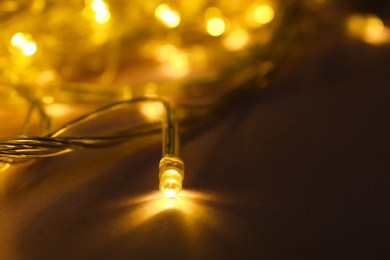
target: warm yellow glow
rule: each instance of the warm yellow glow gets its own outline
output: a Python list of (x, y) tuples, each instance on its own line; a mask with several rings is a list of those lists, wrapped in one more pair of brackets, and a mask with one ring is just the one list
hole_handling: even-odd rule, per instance
[(101, 0), (95, 0), (91, 3), (91, 7), (93, 11), (97, 13), (101, 12), (105, 10), (107, 10), (107, 5)]
[(160, 190), (168, 197), (172, 197), (177, 195), (181, 190), (181, 184), (182, 180), (181, 176), (177, 170), (173, 169), (168, 169), (163, 172), (160, 178)]
[(30, 42), (25, 43), (22, 47), (22, 50), (25, 55), (30, 56), (34, 54), (36, 52), (37, 48), (36, 44), (35, 43), (30, 41)]
[(16, 1), (3, 1), (1, 2), (0, 3), (0, 11), (5, 12), (12, 12), (16, 11), (19, 7), (19, 3)]
[(52, 96), (44, 96), (43, 98), (42, 96), (42, 100), (45, 104), (49, 104), (53, 103), (54, 99), (54, 97)]
[(236, 29), (231, 32), (224, 41), (224, 44), (227, 49), (230, 50), (234, 51), (242, 49), (248, 42), (250, 37), (247, 31), (246, 31), (242, 29)]
[(47, 70), (37, 75), (37, 76), (35, 80), (36, 84), (41, 85), (43, 85), (54, 81), (59, 80), (58, 76), (54, 70)]
[(173, 156), (166, 155), (161, 159), (159, 169), (159, 178), (160, 182), (159, 185), (159, 189), (168, 197), (176, 196), (180, 192), (182, 188), (182, 183), (184, 176), (184, 163), (180, 158)]
[(271, 6), (267, 5), (260, 5), (254, 9), (253, 13), (253, 17), (256, 22), (261, 25), (261, 24), (265, 24), (270, 22), (273, 20), (274, 16), (274, 11)]
[(95, 16), (94, 17), (97, 23), (101, 24), (105, 24), (106, 23), (110, 20), (111, 16), (110, 12), (107, 10), (106, 10), (99, 12), (95, 13)]
[(37, 47), (30, 34), (18, 32), (19, 33), (14, 34), (12, 38), (11, 39), (11, 45), (20, 50), (24, 55), (29, 56), (31, 56), (36, 53)]
[(170, 44), (165, 44), (157, 49), (156, 58), (161, 62), (166, 64), (167, 66), (164, 67), (164, 73), (167, 75), (177, 77), (183, 76), (188, 72), (189, 68), (189, 63), (190, 63), (188, 55), (185, 52), (181, 51), (174, 46)]
[(354, 15), (350, 15), (347, 19), (346, 25), (347, 31), (350, 37), (356, 38), (360, 38), (361, 34), (362, 34), (362, 30), (364, 26), (364, 20), (365, 20), (363, 16), (358, 14), (352, 14)]
[(208, 56), (204, 47), (205, 46), (198, 45), (196, 45), (192, 47), (189, 52), (190, 62), (191, 60), (191, 65), (194, 66), (205, 67), (207, 63), (207, 60)]
[(208, 20), (206, 25), (206, 29), (209, 34), (213, 36), (218, 36), (222, 35), (225, 31), (226, 28), (225, 23), (221, 18), (215, 17)]
[(180, 14), (176, 11), (172, 9), (167, 5), (165, 4), (161, 4), (156, 8), (155, 13), (156, 18), (159, 20), (168, 27), (170, 28), (174, 28), (178, 26), (180, 23), (181, 17), (180, 19)]
[(215, 17), (222, 17), (222, 13), (221, 10), (215, 7), (211, 7), (207, 9), (204, 14), (204, 18), (207, 20), (208, 20)]
[(389, 29), (385, 27), (383, 21), (379, 18), (373, 15), (364, 16), (359, 14), (354, 14), (349, 16), (347, 20), (346, 25), (347, 31), (350, 37), (355, 38), (359, 38), (371, 44), (378, 44), (388, 42), (390, 41)]
[(169, 63), (173, 68), (178, 69), (185, 69), (188, 67), (189, 63), (188, 57), (183, 53), (177, 53), (179, 54), (172, 55), (170, 58)]
[(158, 59), (163, 62), (169, 62), (172, 56), (178, 53), (178, 51), (176, 47), (170, 44), (168, 44), (161, 46), (158, 50), (157, 55)]
[[(212, 229), (219, 232), (223, 233), (227, 225), (235, 223), (236, 219), (231, 215), (225, 212), (219, 211), (221, 205), (225, 205), (223, 208), (241, 203), (243, 201), (227, 199), (226, 197), (232, 198), (229, 196), (222, 197), (214, 193), (213, 194), (202, 192), (183, 190), (179, 196), (168, 198), (162, 197), (160, 193), (155, 192), (138, 197), (129, 199), (121, 202), (114, 202), (113, 208), (121, 207), (122, 213), (124, 208), (129, 213), (120, 215), (115, 224), (109, 227), (111, 232), (113, 227), (116, 232), (123, 232), (127, 233), (132, 231), (162, 212), (169, 211), (177, 216), (183, 217), (182, 219), (188, 236), (192, 239), (197, 239), (196, 236), (202, 228)], [(202, 238), (197, 245), (203, 245), (207, 248), (207, 245), (202, 244), (203, 240)], [(215, 215), (222, 216), (222, 218), (216, 218)], [(234, 228), (240, 228), (236, 226)]]
[(8, 163), (0, 162), (0, 172), (6, 171), (10, 166), (10, 164)]
[(383, 35), (384, 31), (385, 28), (383, 23), (382, 20), (375, 16), (371, 16), (366, 19), (365, 24), (363, 39), (369, 43), (373, 43), (374, 44), (381, 41), (381, 36)]
[(26, 35), (27, 34), (21, 33), (16, 33), (16, 35), (15, 33), (11, 39), (11, 44), (16, 47), (20, 47), (21, 46), (27, 42), (28, 42)]
[(161, 119), (162, 116), (164, 111), (164, 106), (159, 102), (148, 102), (146, 103), (142, 103), (140, 107), (141, 112), (144, 116), (148, 118), (148, 119), (155, 120)]
[(88, 18), (93, 19), (98, 23), (100, 24), (104, 24), (108, 22), (111, 18), (111, 14), (109, 11), (109, 7), (104, 1), (100, 0), (93, 0), (92, 2), (90, 1), (86, 1), (86, 7), (83, 11), (84, 16)]
[(56, 117), (62, 117), (70, 113), (71, 111), (72, 110), (68, 106), (61, 104), (49, 104), (46, 108), (46, 112), (49, 116)]

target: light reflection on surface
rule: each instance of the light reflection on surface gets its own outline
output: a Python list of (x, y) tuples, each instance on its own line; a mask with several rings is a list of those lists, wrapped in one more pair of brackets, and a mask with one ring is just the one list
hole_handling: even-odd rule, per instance
[(181, 216), (189, 235), (196, 233), (203, 228), (211, 229), (218, 233), (225, 233), (227, 225), (233, 228), (239, 228), (231, 225), (232, 220), (230, 216), (223, 215), (218, 208), (234, 204), (234, 202), (222, 198), (218, 195), (193, 191), (183, 190), (178, 196), (168, 198), (160, 192), (154, 192), (120, 203), (120, 207), (129, 209), (128, 213), (121, 216), (116, 225), (119, 232), (130, 232), (136, 229), (143, 224), (147, 222), (152, 221), (154, 217), (165, 212), (173, 212)]

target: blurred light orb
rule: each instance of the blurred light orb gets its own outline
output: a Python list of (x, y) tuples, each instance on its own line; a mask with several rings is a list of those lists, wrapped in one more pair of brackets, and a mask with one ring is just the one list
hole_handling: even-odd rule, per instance
[(274, 17), (274, 11), (272, 7), (268, 5), (260, 5), (256, 7), (253, 12), (253, 17), (256, 22), (261, 25), (264, 24), (268, 23), (272, 21)]
[[(274, 32), (283, 26), (283, 13), (287, 6), (296, 5), (295, 0), (284, 2), (276, 0), (213, 1), (209, 0), (192, 2), (184, 1), (120, 1), (102, 0), (65, 1), (55, 0), (51, 1), (37, 0), (29, 5), (17, 5), (13, 2), (6, 8), (14, 10), (19, 17), (5, 19), (0, 33), (5, 42), (5, 63), (8, 62), (23, 74), (27, 65), (33, 82), (44, 70), (54, 70), (58, 75), (58, 79), (67, 82), (93, 82), (103, 84), (119, 81), (127, 84), (144, 85), (151, 83), (170, 85), (174, 80), (183, 79), (184, 83), (210, 76), (211, 70), (218, 74), (226, 68), (253, 58), (249, 53), (253, 50), (262, 48), (274, 40)], [(168, 92), (159, 87), (155, 95)], [(281, 22), (271, 23), (276, 18)]]
[(225, 23), (221, 18), (215, 17), (216, 18), (212, 18), (207, 21), (206, 28), (207, 32), (212, 36), (218, 36), (222, 35), (225, 31), (226, 28)]
[(107, 10), (103, 10), (105, 11), (98, 12), (96, 13), (94, 17), (95, 17), (96, 22), (100, 24), (104, 24), (108, 22), (110, 20), (111, 16), (110, 12)]
[(365, 22), (364, 34), (364, 38), (370, 40), (370, 39), (374, 39), (378, 37), (383, 33), (384, 27), (382, 20), (375, 16), (371, 16), (367, 18)]
[(376, 16), (371, 14), (367, 15), (361, 14), (356, 14), (356, 13), (349, 16), (346, 20), (346, 29), (348, 34), (351, 38), (360, 39), (370, 44), (380, 44), (385, 43), (390, 41), (388, 29), (380, 18)]
[(249, 41), (250, 37), (247, 31), (243, 29), (235, 29), (237, 30), (233, 30), (227, 37), (224, 42), (225, 47), (229, 50), (234, 51), (236, 51), (241, 49), (245, 47), (245, 46)]
[(23, 54), (27, 56), (31, 56), (35, 53), (37, 49), (37, 45), (36, 44), (32, 39), (31, 35), (30, 34), (18, 32), (19, 33), (14, 34), (11, 39), (11, 45), (16, 48), (20, 50)]
[(155, 13), (156, 18), (159, 20), (168, 27), (170, 28), (174, 28), (178, 26), (180, 23), (181, 18), (179, 13), (172, 9), (167, 5), (165, 4), (161, 4), (156, 8)]

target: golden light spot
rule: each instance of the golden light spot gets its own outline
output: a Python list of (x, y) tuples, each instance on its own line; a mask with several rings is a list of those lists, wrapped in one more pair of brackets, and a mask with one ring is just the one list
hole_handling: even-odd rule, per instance
[(37, 48), (36, 44), (33, 42), (29, 42), (25, 43), (22, 47), (22, 49), (23, 53), (27, 56), (30, 56), (34, 54), (36, 52)]
[(180, 192), (182, 188), (182, 183), (184, 176), (184, 165), (183, 161), (179, 158), (174, 156), (169, 156), (165, 155), (160, 161), (159, 168), (159, 189), (168, 197), (176, 196)]
[(32, 1), (32, 3), (30, 7), (30, 11), (35, 14), (38, 14), (42, 12), (46, 5), (46, 0), (36, 0)]
[(42, 96), (42, 101), (46, 104), (50, 104), (54, 101), (54, 97), (52, 96), (44, 96), (43, 98)]
[(183, 53), (177, 53), (179, 54), (172, 55), (170, 58), (169, 63), (173, 68), (178, 69), (185, 69), (188, 67), (189, 63), (188, 56)]
[(11, 45), (22, 52), (24, 55), (29, 56), (31, 56), (36, 53), (37, 47), (30, 34), (18, 32), (19, 33), (14, 34), (12, 38), (11, 39)]
[(253, 17), (256, 22), (260, 25), (268, 23), (272, 21), (274, 17), (274, 11), (271, 6), (267, 5), (260, 5), (256, 7), (253, 12)]
[(145, 92), (145, 95), (153, 97), (157, 97), (158, 85), (156, 83), (150, 82), (146, 84), (144, 88)]
[(191, 62), (191, 65), (193, 65), (201, 67), (205, 66), (207, 63), (207, 55), (206, 51), (204, 47), (200, 45), (195, 45), (190, 49), (189, 54)]
[(49, 104), (46, 108), (46, 112), (49, 116), (58, 117), (62, 117), (70, 113), (71, 111), (69, 107), (65, 105), (59, 104)]
[(176, 11), (172, 9), (167, 5), (165, 4), (160, 4), (155, 10), (155, 17), (159, 20), (165, 25), (170, 28), (174, 28), (178, 26), (180, 23), (181, 17), (180, 19), (180, 14)]
[(13, 12), (17, 10), (18, 10), (19, 6), (19, 3), (16, 1), (2, 1), (0, 4), (0, 11), (5, 12)]
[(107, 10), (107, 6), (106, 3), (105, 3), (101, 0), (94, 0), (91, 4), (91, 6), (92, 10), (96, 13), (98, 13), (102, 11)]
[[(226, 226), (232, 223), (236, 223), (234, 218), (230, 215), (224, 215), (224, 212), (219, 211), (221, 205), (226, 206), (235, 205), (240, 202), (233, 201), (229, 201), (219, 195), (193, 191), (183, 190), (179, 196), (168, 198), (156, 192), (146, 194), (142, 196), (121, 201), (116, 201), (110, 208), (115, 210), (119, 207), (122, 211), (128, 213), (119, 215), (114, 225), (110, 226), (110, 230), (115, 229), (116, 232), (123, 232), (127, 234), (138, 228), (142, 224), (152, 219), (157, 215), (165, 211), (174, 210), (175, 214), (180, 214), (177, 216), (183, 216), (183, 223), (190, 239), (194, 239), (202, 228), (211, 228), (221, 234), (226, 230)], [(202, 238), (200, 241), (195, 240), (197, 245), (203, 245), (207, 247)], [(216, 220), (215, 215), (223, 217)]]
[(355, 38), (363, 40), (368, 43), (373, 44), (379, 44), (384, 43), (390, 41), (390, 37), (388, 28), (386, 28), (382, 20), (374, 15), (370, 15), (366, 16), (358, 14), (353, 14), (347, 18), (346, 23), (346, 27), (348, 35), (352, 38)]
[(98, 23), (100, 24), (104, 24), (108, 22), (111, 18), (111, 14), (109, 11), (109, 7), (104, 1), (100, 0), (93, 0), (92, 2), (90, 1), (86, 1), (86, 6), (83, 11), (83, 13), (86, 18), (93, 19)]
[(148, 102), (140, 105), (140, 110), (143, 115), (149, 119), (154, 120), (162, 119), (160, 118), (162, 117), (164, 110), (164, 106), (159, 102)]
[(35, 80), (36, 84), (41, 85), (43, 85), (52, 82), (56, 80), (58, 80), (58, 76), (55, 72), (54, 70), (47, 70), (37, 75), (37, 76)]
[(360, 38), (360, 37), (362, 33), (362, 29), (364, 26), (364, 22), (365, 20), (363, 16), (358, 14), (353, 14), (348, 17), (346, 23), (346, 28), (348, 33), (350, 37), (355, 38)]
[(190, 61), (187, 53), (182, 51), (178, 49), (174, 46), (170, 44), (165, 44), (157, 49), (156, 56), (157, 60), (165, 64), (164, 71), (165, 74), (170, 76), (179, 77), (183, 76), (188, 73)]
[(165, 44), (158, 49), (157, 56), (158, 59), (163, 62), (168, 62), (171, 58), (174, 55), (178, 53), (178, 51), (176, 47), (170, 44)]
[(107, 10), (106, 10), (99, 12), (95, 13), (95, 16), (94, 17), (97, 23), (101, 24), (105, 24), (106, 23), (110, 20), (111, 16), (110, 12)]
[(97, 30), (91, 34), (90, 37), (91, 42), (97, 45), (99, 45), (105, 43), (107, 41), (108, 35), (106, 30)]
[(213, 7), (211, 7), (207, 9), (204, 13), (204, 17), (207, 21), (208, 20), (215, 17), (222, 17), (222, 13), (219, 8)]
[(11, 39), (11, 45), (16, 47), (20, 47), (21, 46), (27, 42), (28, 42), (28, 39), (26, 39), (31, 37), (31, 36), (27, 34), (23, 33), (15, 33)]
[(168, 197), (172, 197), (177, 195), (181, 190), (182, 181), (182, 177), (176, 169), (168, 169), (163, 172), (160, 177), (160, 190)]
[(248, 42), (250, 37), (247, 31), (246, 31), (242, 29), (235, 29), (228, 35), (224, 41), (224, 44), (227, 49), (230, 50), (234, 51), (242, 49)]
[(6, 171), (10, 166), (10, 164), (9, 163), (1, 162), (0, 163), (0, 172)]
[(213, 36), (219, 36), (223, 34), (224, 33), (226, 28), (225, 23), (221, 18), (216, 17), (208, 20), (206, 25), (206, 29), (209, 34)]
[(382, 20), (375, 16), (371, 16), (367, 18), (365, 22), (363, 38), (364, 40), (370, 43), (375, 43), (379, 41), (381, 41), (380, 40), (385, 28), (383, 23)]

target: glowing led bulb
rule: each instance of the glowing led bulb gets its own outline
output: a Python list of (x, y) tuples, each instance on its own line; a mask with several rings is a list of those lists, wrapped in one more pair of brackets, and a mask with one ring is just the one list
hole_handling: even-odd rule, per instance
[(107, 5), (104, 2), (100, 0), (96, 0), (91, 3), (91, 8), (97, 13), (107, 9)]
[(224, 44), (227, 49), (232, 50), (237, 50), (241, 49), (248, 43), (249, 39), (249, 35), (245, 30), (241, 29), (236, 29), (230, 33), (224, 41)]
[(11, 39), (11, 45), (16, 48), (20, 50), (24, 55), (29, 56), (31, 56), (36, 53), (37, 47), (35, 43), (32, 39), (31, 35), (29, 34), (19, 32), (15, 34), (14, 34), (12, 38)]
[(83, 11), (84, 16), (90, 19), (94, 19), (98, 24), (104, 24), (108, 22), (111, 18), (111, 14), (109, 10), (109, 6), (102, 0), (96, 0), (90, 1), (92, 0), (87, 0), (86, 3), (86, 7)]
[(381, 41), (383, 33), (385, 28), (383, 23), (381, 19), (375, 16), (368, 16), (366, 20), (364, 25), (363, 38), (366, 42), (371, 43), (376, 43)]
[(253, 13), (253, 16), (255, 20), (258, 24), (265, 24), (271, 22), (274, 17), (274, 12), (271, 6), (265, 5), (261, 5), (257, 7), (256, 7)]
[(110, 20), (111, 16), (110, 12), (108, 10), (104, 10), (100, 12), (96, 12), (94, 17), (95, 17), (96, 22), (100, 24), (104, 24), (108, 22)]
[(218, 36), (222, 35), (225, 31), (226, 25), (225, 27), (225, 23), (221, 18), (215, 17), (208, 20), (206, 25), (206, 29), (209, 34), (213, 36)]
[(180, 22), (181, 18), (179, 13), (171, 9), (168, 5), (164, 4), (161, 4), (156, 8), (155, 13), (156, 18), (158, 19), (168, 27), (170, 28), (174, 28), (178, 26)]
[(256, 28), (272, 21), (274, 18), (275, 13), (273, 8), (270, 5), (266, 4), (262, 4), (264, 5), (260, 5), (250, 8), (246, 16), (246, 21), (249, 26)]
[(168, 197), (173, 197), (177, 195), (181, 191), (182, 187), (182, 183), (184, 176), (184, 165), (183, 161), (179, 158), (175, 156), (166, 155), (161, 159), (159, 169), (159, 189)]
[(380, 18), (373, 15), (366, 15), (366, 16), (358, 14), (353, 14), (347, 18), (346, 25), (347, 31), (350, 37), (355, 38), (359, 38), (371, 44), (379, 44), (389, 42), (390, 37), (388, 33), (388, 28), (386, 28), (383, 22)]

